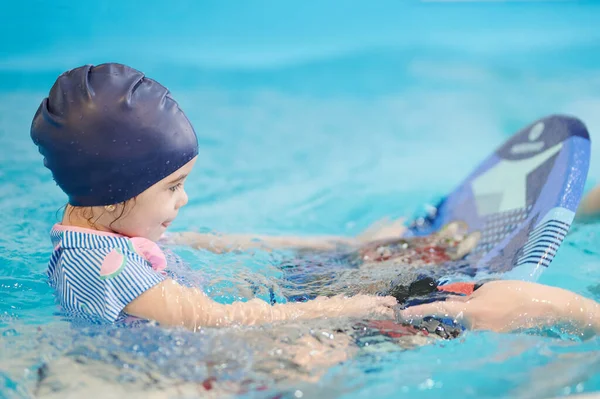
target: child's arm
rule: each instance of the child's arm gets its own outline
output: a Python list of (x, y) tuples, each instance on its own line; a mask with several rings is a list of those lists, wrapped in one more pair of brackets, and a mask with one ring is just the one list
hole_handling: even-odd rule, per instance
[(199, 249), (204, 249), (219, 253), (235, 250), (244, 250), (253, 248), (266, 249), (286, 249), (284, 248), (315, 250), (333, 250), (340, 246), (357, 247), (371, 241), (392, 238), (400, 238), (406, 230), (401, 219), (391, 222), (384, 220), (375, 223), (363, 233), (357, 237), (327, 236), (300, 237), (296, 236), (273, 236), (234, 234), (222, 235), (190, 232), (180, 233), (173, 233), (169, 235), (168, 242), (179, 245), (187, 245)]
[(464, 320), (470, 328), (507, 332), (526, 328), (545, 327), (561, 323), (571, 324), (578, 332), (600, 334), (600, 305), (592, 300), (563, 289), (539, 284), (520, 281), (493, 281), (485, 284), (469, 297), (460, 297), (442, 302), (438, 302), (412, 307), (402, 311), (401, 316), (407, 320), (419, 319), (427, 315), (445, 317), (450, 317)]
[(392, 317), (394, 312), (391, 308), (397, 303), (393, 297), (379, 297), (360, 295), (349, 298), (338, 296), (331, 298), (318, 298), (312, 301), (301, 303), (280, 304), (272, 306), (259, 299), (254, 299), (244, 303), (238, 302), (231, 304), (220, 304), (210, 299), (205, 293), (198, 289), (184, 287), (172, 280), (166, 280), (145, 292), (126, 306), (125, 313), (142, 318), (156, 321), (163, 325), (180, 326), (195, 330), (201, 327), (209, 327), (226, 326), (234, 324), (252, 325), (287, 320), (310, 319), (322, 317), (357, 316), (365, 316), (372, 313), (382, 314)]
[(178, 245), (187, 245), (197, 249), (205, 249), (217, 253), (222, 253), (236, 250), (259, 249), (269, 250), (290, 248), (302, 250), (302, 249), (317, 250), (333, 250), (340, 246), (348, 246), (352, 247), (360, 245), (360, 241), (357, 238), (336, 236), (313, 236), (309, 237), (287, 236), (269, 236), (259, 235), (233, 234), (221, 235), (206, 233), (185, 232), (183, 233), (174, 233), (169, 236), (168, 242)]

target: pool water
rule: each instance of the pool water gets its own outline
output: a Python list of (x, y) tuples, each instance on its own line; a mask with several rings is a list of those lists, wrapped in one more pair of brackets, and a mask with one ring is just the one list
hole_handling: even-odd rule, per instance
[[(201, 155), (186, 187), (191, 201), (170, 229), (273, 234), (322, 234), (357, 235), (380, 217), (410, 217), (416, 210), (452, 189), (469, 171), (517, 129), (548, 113), (569, 113), (584, 120), (592, 137), (592, 158), (588, 188), (599, 182), (600, 170), (595, 132), (600, 130), (600, 32), (597, 28), (600, 6), (592, 2), (379, 2), (377, 6), (340, 1), (290, 3), (261, 0), (256, 2), (145, 2), (144, 9), (133, 3), (12, 2), (0, 18), (0, 53), (0, 200), (3, 218), (0, 240), (0, 397), (64, 396), (65, 374), (75, 385), (65, 391), (75, 397), (86, 387), (107, 396), (131, 385), (148, 395), (194, 396), (185, 390), (212, 375), (238, 386), (249, 379), (254, 381), (243, 397), (381, 397), (544, 398), (600, 390), (600, 340), (561, 335), (559, 329), (539, 335), (468, 332), (457, 340), (433, 343), (411, 350), (360, 354), (321, 371), (320, 379), (284, 381), (272, 375), (284, 360), (258, 374), (255, 368), (271, 352), (275, 332), (259, 328), (189, 333), (144, 326), (134, 330), (102, 326), (73, 326), (60, 317), (44, 273), (51, 248), (48, 233), (66, 199), (51, 179), (28, 135), (32, 116), (59, 72), (82, 64), (115, 61), (130, 64), (168, 86), (197, 129)], [(247, 278), (274, 282), (280, 276), (275, 264), (284, 254), (252, 251), (221, 256), (179, 247), (176, 252), (201, 275), (211, 296), (225, 302), (252, 297)], [(600, 225), (575, 225), (541, 282), (566, 288), (600, 301)], [(294, 334), (314, 334), (331, 326), (318, 323), (293, 329)], [(40, 375), (55, 384), (39, 388)]]

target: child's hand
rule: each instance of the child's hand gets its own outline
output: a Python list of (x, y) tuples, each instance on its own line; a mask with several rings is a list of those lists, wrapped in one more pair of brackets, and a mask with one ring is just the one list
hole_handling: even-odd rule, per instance
[(328, 317), (339, 317), (343, 316), (356, 317), (361, 317), (375, 314), (393, 318), (394, 315), (393, 306), (397, 305), (396, 298), (389, 296), (385, 297), (365, 295), (358, 295), (351, 297), (346, 297), (342, 295), (338, 295), (330, 298), (323, 297), (319, 297), (314, 300), (304, 303), (310, 308), (310, 312), (316, 312)]
[(426, 316), (449, 317), (465, 323), (467, 327), (474, 329), (507, 332), (523, 329), (547, 326), (551, 326), (559, 322), (570, 322), (578, 324), (584, 328), (593, 327), (593, 317), (598, 315), (596, 303), (571, 292), (558, 288), (520, 281), (493, 281), (485, 284), (470, 296), (453, 298), (442, 302), (436, 302), (408, 308), (400, 312), (401, 317), (407, 321), (417, 320)]

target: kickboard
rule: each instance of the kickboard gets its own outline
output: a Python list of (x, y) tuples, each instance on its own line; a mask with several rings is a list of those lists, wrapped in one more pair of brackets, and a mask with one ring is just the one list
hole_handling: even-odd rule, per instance
[(426, 236), (433, 234), (449, 223), (456, 221), (467, 223), (469, 233), (480, 232), (480, 238), (474, 249), (460, 261), (462, 264), (449, 269), (464, 271), (456, 276), (448, 276), (449, 280), (464, 280), (467, 274), (474, 281), (490, 278), (517, 279), (534, 282), (550, 264), (569, 229), (582, 196), (589, 166), (590, 154), (590, 139), (585, 125), (578, 119), (566, 116), (553, 115), (538, 120), (516, 133), (486, 159), (452, 192), (424, 216), (416, 218), (409, 226), (405, 237)]

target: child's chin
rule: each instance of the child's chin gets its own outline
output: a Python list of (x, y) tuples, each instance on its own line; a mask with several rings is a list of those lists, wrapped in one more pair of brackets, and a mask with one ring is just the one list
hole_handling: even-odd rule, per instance
[(163, 228), (159, 230), (161, 231), (155, 232), (157, 233), (152, 234), (148, 237), (147, 238), (152, 241), (159, 241), (166, 231), (167, 230)]
[(152, 231), (148, 231), (146, 234), (142, 235), (142, 237), (155, 242), (159, 240), (163, 235), (166, 231), (166, 230), (167, 229), (162, 226)]

